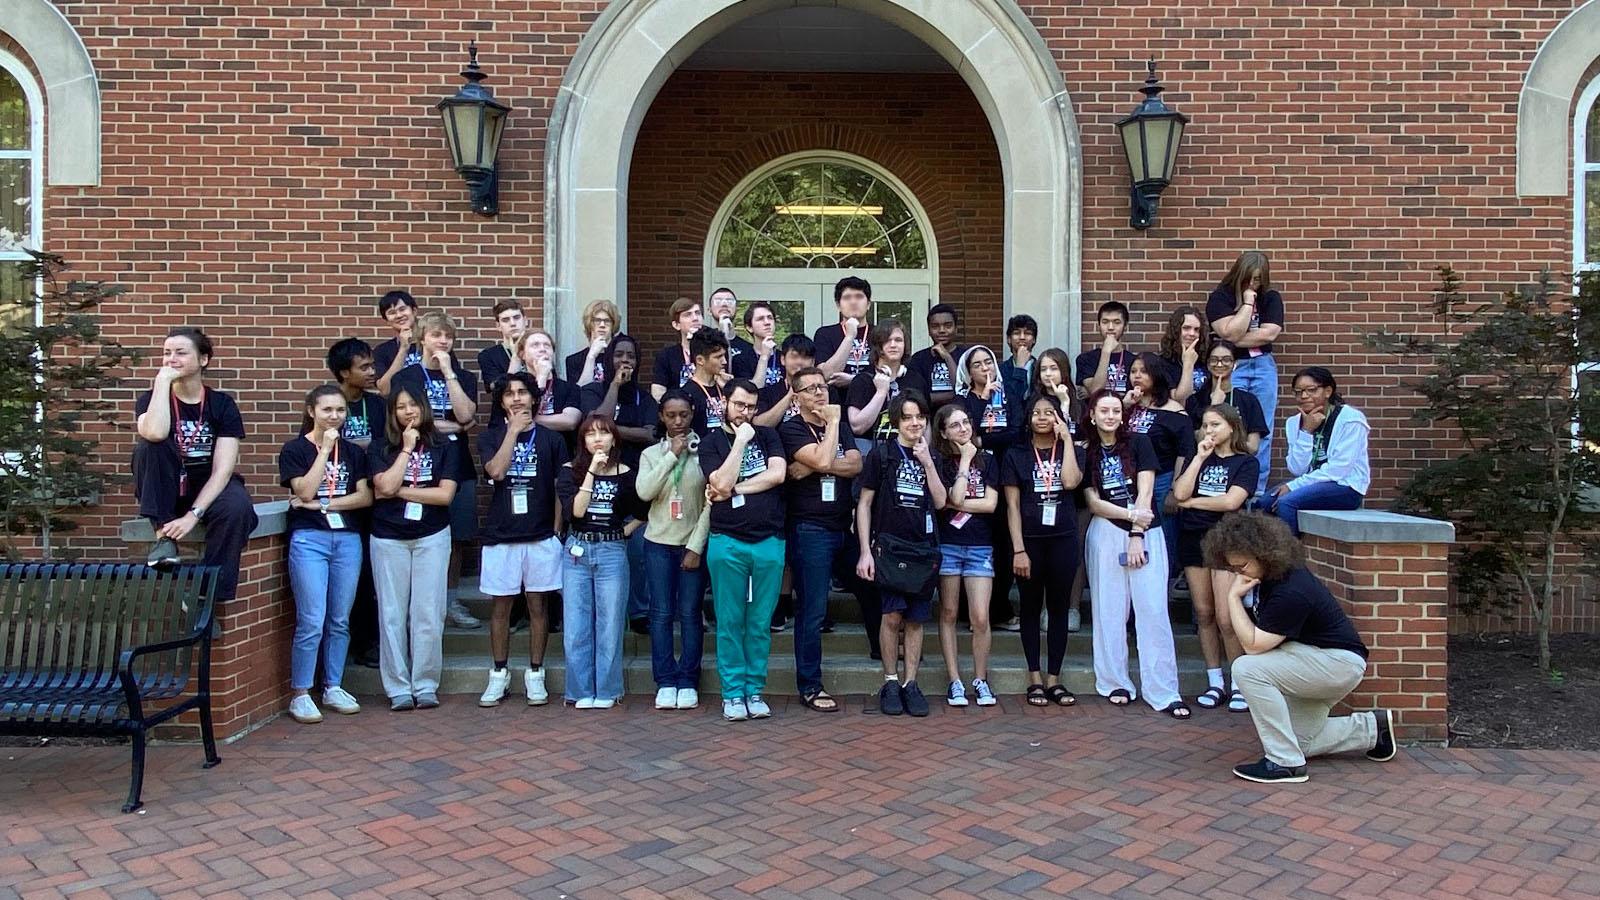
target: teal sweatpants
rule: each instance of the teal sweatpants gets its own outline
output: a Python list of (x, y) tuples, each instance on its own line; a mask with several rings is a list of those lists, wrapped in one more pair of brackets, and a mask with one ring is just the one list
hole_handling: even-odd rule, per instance
[(739, 699), (761, 694), (765, 689), (771, 643), (771, 617), (777, 602), (785, 561), (785, 541), (777, 535), (752, 544), (723, 534), (712, 534), (709, 538), (705, 562), (709, 570), (717, 621), (717, 665), (724, 699)]

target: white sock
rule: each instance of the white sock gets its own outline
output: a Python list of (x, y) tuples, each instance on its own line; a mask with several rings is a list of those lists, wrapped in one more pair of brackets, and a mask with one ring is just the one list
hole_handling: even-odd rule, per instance
[(1220, 667), (1207, 669), (1207, 675), (1209, 686), (1221, 690), (1225, 687), (1223, 671)]

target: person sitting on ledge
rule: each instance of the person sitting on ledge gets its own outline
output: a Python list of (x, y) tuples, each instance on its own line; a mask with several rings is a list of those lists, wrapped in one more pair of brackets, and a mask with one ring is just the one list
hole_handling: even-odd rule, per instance
[(1297, 783), (1307, 781), (1307, 758), (1362, 749), (1369, 760), (1390, 761), (1396, 753), (1391, 710), (1383, 709), (1331, 717), (1329, 711), (1362, 682), (1369, 653), (1340, 604), (1306, 567), (1302, 546), (1283, 521), (1259, 511), (1227, 514), (1207, 533), (1202, 546), (1206, 566), (1220, 573), (1227, 588), (1219, 615), (1227, 616), (1244, 654), (1231, 666), (1235, 686), (1243, 693), (1266, 755), (1257, 762), (1234, 766), (1234, 775), (1258, 783)]
[(236, 470), (244, 429), (238, 406), (230, 395), (206, 387), (203, 376), (213, 357), (213, 342), (198, 328), (178, 327), (169, 332), (162, 349), (163, 364), (154, 377), (151, 389), (136, 397), (137, 435), (132, 460), (135, 496), (141, 515), (151, 521), (156, 537), (147, 561), (154, 568), (178, 564), (179, 544), (203, 521), (207, 527), (202, 563), (221, 567), (215, 597), (218, 607), (236, 596), (242, 550), (258, 521), (252, 503)]
[(1324, 367), (1308, 367), (1297, 372), (1292, 382), (1294, 395), (1300, 411), (1285, 422), (1285, 434), (1288, 443), (1287, 464), (1294, 478), (1273, 488), (1262, 498), (1261, 507), (1276, 514), (1299, 536), (1298, 513), (1304, 510), (1352, 510), (1360, 507), (1370, 484), (1370, 465), (1368, 452), (1369, 422), (1359, 410), (1346, 404), (1331, 373)]

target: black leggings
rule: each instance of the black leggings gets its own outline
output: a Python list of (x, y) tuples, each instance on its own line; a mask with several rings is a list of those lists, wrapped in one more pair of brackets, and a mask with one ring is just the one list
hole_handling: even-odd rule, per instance
[[(1068, 534), (1054, 537), (1024, 537), (1023, 544), (1029, 558), (1032, 575), (1018, 583), (1021, 605), (1021, 639), (1029, 671), (1042, 671), (1049, 675), (1059, 677), (1065, 654), (1069, 634), (1067, 621), (1070, 589), (1079, 564), (1080, 552), (1076, 535)], [(1048, 633), (1048, 670), (1040, 669), (1040, 611), (1047, 607), (1049, 612)]]

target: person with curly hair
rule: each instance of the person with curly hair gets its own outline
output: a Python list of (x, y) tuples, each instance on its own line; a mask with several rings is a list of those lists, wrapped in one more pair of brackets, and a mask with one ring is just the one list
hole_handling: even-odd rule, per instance
[(1173, 399), (1181, 403), (1200, 390), (1206, 378), (1206, 370), (1200, 363), (1211, 339), (1209, 327), (1201, 311), (1192, 305), (1182, 305), (1175, 309), (1169, 317), (1159, 344), (1159, 356), (1166, 372)]
[(1380, 709), (1333, 717), (1329, 711), (1362, 682), (1368, 651), (1340, 604), (1306, 566), (1302, 546), (1285, 523), (1268, 513), (1245, 511), (1226, 515), (1209, 530), (1201, 545), (1207, 567), (1230, 576), (1222, 608), (1245, 655), (1232, 664), (1233, 683), (1243, 692), (1265, 753), (1261, 761), (1234, 766), (1234, 775), (1257, 783), (1297, 783), (1307, 781), (1307, 758), (1349, 751), (1364, 751), (1368, 759), (1387, 762), (1396, 754), (1391, 710)]

